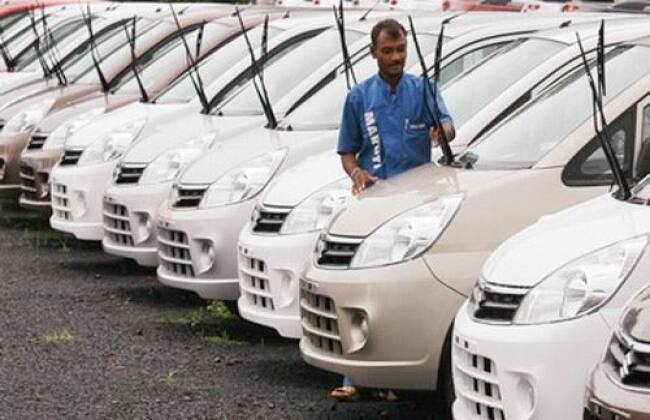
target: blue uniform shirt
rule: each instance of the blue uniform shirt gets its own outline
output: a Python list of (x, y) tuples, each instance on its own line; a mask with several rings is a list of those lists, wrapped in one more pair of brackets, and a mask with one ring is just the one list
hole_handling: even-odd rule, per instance
[[(386, 178), (431, 161), (431, 142), (428, 130), (434, 125), (430, 112), (425, 109), (424, 78), (405, 73), (398, 84), (394, 89), (378, 74), (352, 88), (346, 98), (339, 135), (337, 153), (342, 154), (355, 154), (360, 166), (372, 174), (381, 178)], [(439, 121), (453, 123), (451, 117), (439, 92), (434, 86), (437, 97), (437, 116)], [(426, 94), (427, 107), (433, 109), (433, 99), (429, 90)]]

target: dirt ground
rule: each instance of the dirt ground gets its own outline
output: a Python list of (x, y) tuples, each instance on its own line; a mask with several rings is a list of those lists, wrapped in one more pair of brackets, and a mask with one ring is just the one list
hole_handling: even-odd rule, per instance
[(122, 419), (159, 418), (233, 419), (237, 418), (396, 419), (435, 418), (432, 395), (427, 393), (402, 393), (400, 402), (388, 403), (370, 397), (359, 403), (337, 403), (328, 398), (328, 390), (340, 383), (340, 377), (308, 366), (301, 360), (296, 342), (281, 339), (274, 331), (251, 324), (233, 316), (218, 303), (210, 305), (193, 294), (163, 287), (156, 280), (154, 270), (141, 268), (129, 261), (108, 256), (102, 252), (100, 244), (82, 242), (50, 230), (46, 217), (19, 209), (6, 199), (0, 201), (0, 419), (109, 418)]

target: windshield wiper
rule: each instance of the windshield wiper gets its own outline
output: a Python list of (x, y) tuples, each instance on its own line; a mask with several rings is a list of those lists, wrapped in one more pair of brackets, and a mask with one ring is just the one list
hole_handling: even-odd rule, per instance
[[(267, 128), (272, 129), (277, 128), (278, 124), (277, 120), (272, 108), (264, 80), (260, 68), (258, 61), (255, 57), (254, 51), (249, 38), (240, 12), (238, 8), (236, 8), (236, 12), (251, 59), (251, 66), (253, 73), (252, 82), (259, 100), (262, 106), (265, 115), (267, 119)], [(263, 39), (268, 36), (268, 15), (266, 15), (264, 22), (263, 33), (262, 35)], [(257, 77), (260, 81), (259, 86), (255, 79)], [(267, 56), (263, 56), (260, 60), (266, 60)]]
[[(52, 63), (52, 69), (55, 73), (59, 82), (59, 85), (64, 86), (68, 85), (68, 80), (62, 68), (60, 60), (61, 53), (60, 52), (56, 41), (49, 27), (44, 6), (41, 9), (44, 38), (46, 42), (46, 50)], [(51, 48), (48, 44), (48, 38), (51, 44)]]
[(7, 71), (14, 71), (15, 69), (14, 63), (5, 40), (4, 37), (4, 30), (0, 27), (0, 53), (7, 69)]
[(136, 17), (134, 16), (132, 20), (131, 34), (127, 27), (127, 23), (125, 22), (123, 27), (130, 47), (131, 57), (131, 64), (130, 66), (136, 80), (139, 89), (141, 94), (142, 102), (149, 102), (149, 97), (142, 81), (140, 73), (137, 67), (137, 59), (135, 50), (136, 46), (136, 38), (137, 34), (136, 29)]
[(40, 64), (45, 78), (50, 79), (52, 73), (45, 60), (40, 49), (40, 36), (36, 27), (35, 13), (31, 10), (29, 13), (30, 25), (35, 37), (35, 42), (34, 47), (39, 63)]
[(338, 13), (335, 5), (333, 6), (333, 10), (339, 36), (344, 63), (345, 76), (348, 90), (352, 88), (351, 81), (356, 85), (357, 81), (351, 61), (349, 52), (346, 41), (345, 32), (345, 25), (343, 7), (343, 0), (340, 0)]
[[(610, 136), (608, 129), (608, 124), (605, 117), (603, 109), (603, 99), (604, 85), (598, 89), (591, 72), (581, 40), (579, 33), (575, 32), (582, 59), (583, 64), (592, 94), (593, 111), (592, 115), (593, 119), (594, 128), (599, 139), (609, 166), (612, 172), (615, 181), (619, 187), (617, 194), (620, 199), (625, 200), (630, 198), (630, 189), (622, 169), (609, 140)], [(601, 28), (599, 32), (599, 48), (597, 48), (597, 65), (602, 65), (601, 73), (598, 74), (599, 78), (598, 83), (600, 84), (604, 83), (604, 65), (605, 61), (604, 54), (604, 19), (601, 24)], [(599, 119), (601, 126), (600, 130), (598, 126)], [(603, 45), (602, 49), (600, 46), (601, 42)]]
[[(423, 91), (424, 99), (424, 107), (428, 112), (434, 124), (435, 128), (439, 129), (442, 137), (440, 144), (444, 157), (443, 165), (450, 165), (454, 160), (454, 155), (449, 145), (449, 141), (447, 135), (437, 114), (438, 106), (438, 102), (437, 98), (443, 37), (444, 37), (444, 28), (451, 18), (446, 19), (442, 22), (437, 42), (434, 65), (434, 81), (436, 88), (435, 93), (429, 79), (426, 64), (417, 38), (417, 34), (413, 22), (412, 18), (409, 14), (409, 23), (416, 51), (421, 67), (424, 87)], [(433, 110), (428, 105), (427, 94), (431, 95), (433, 100)]]
[(104, 93), (109, 93), (109, 85), (102, 71), (97, 57), (98, 53), (94, 34), (92, 28), (92, 21), (91, 16), (90, 5), (88, 2), (87, 7), (87, 14), (84, 13), (83, 8), (81, 8), (81, 14), (86, 26), (89, 33), (89, 41), (91, 57), (93, 62), (94, 67), (97, 73), (102, 89)]
[(204, 87), (196, 62), (192, 56), (189, 46), (185, 37), (179, 19), (173, 6), (170, 2), (169, 6), (171, 10), (174, 21), (177, 27), (178, 33), (184, 46), (188, 63), (188, 75), (190, 78), (201, 103), (203, 109), (202, 112), (207, 114), (211, 108), (206, 96)]

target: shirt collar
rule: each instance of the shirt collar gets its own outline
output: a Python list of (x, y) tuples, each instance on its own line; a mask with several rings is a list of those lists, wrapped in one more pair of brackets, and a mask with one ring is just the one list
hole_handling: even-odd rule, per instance
[(386, 95), (391, 95), (389, 94), (395, 93), (395, 94), (399, 92), (405, 78), (405, 74), (403, 74), (398, 83), (394, 88), (378, 73), (376, 75), (376, 80), (377, 78), (379, 84)]

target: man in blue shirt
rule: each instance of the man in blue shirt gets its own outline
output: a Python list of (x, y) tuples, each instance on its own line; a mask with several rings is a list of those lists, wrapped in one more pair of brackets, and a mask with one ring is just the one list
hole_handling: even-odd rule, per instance
[[(353, 181), (353, 191), (356, 195), (378, 179), (384, 179), (420, 165), (431, 161), (431, 147), (443, 139), (441, 130), (445, 131), (447, 140), (452, 140), (455, 135), (452, 119), (438, 90), (434, 85), (435, 102), (424, 85), (429, 82), (420, 77), (404, 73), (407, 52), (406, 31), (400, 23), (393, 19), (386, 19), (377, 23), (371, 33), (371, 52), (378, 65), (378, 73), (351, 89), (345, 103), (340, 130), (337, 151), (341, 156), (343, 167)], [(441, 126), (436, 126), (431, 113), (435, 113)]]

